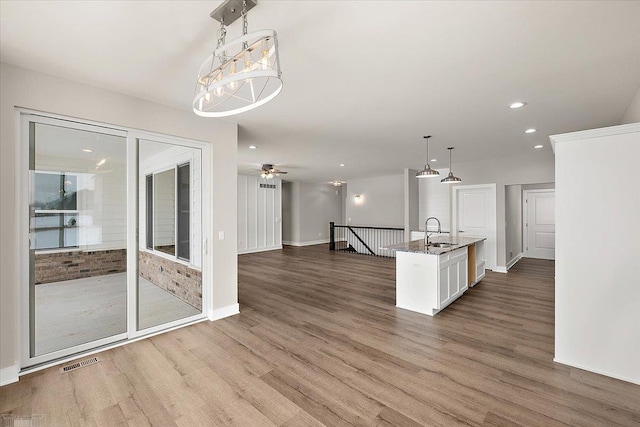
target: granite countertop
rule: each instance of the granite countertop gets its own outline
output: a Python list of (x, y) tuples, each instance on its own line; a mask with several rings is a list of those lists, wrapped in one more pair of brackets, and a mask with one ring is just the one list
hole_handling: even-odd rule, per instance
[[(425, 249), (424, 240), (422, 239), (388, 246), (382, 249), (403, 252), (422, 253), (427, 254), (438, 255), (450, 252), (476, 243), (487, 239), (483, 237), (472, 237), (450, 236), (435, 236), (429, 239), (430, 246)], [(431, 246), (432, 243), (446, 243), (451, 244), (451, 246), (441, 247)]]

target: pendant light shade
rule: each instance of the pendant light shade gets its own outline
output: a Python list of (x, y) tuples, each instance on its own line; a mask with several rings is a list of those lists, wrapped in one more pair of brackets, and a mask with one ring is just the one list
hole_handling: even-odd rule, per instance
[(278, 48), (277, 35), (274, 30), (264, 30), (248, 33), (246, 20), (247, 0), (242, 1), (243, 36), (227, 43), (225, 39), (226, 33), (225, 25), (229, 24), (223, 13), (215, 14), (220, 9), (224, 11), (240, 0), (228, 0), (211, 14), (216, 19), (220, 18), (221, 28), (218, 37), (218, 45), (211, 55), (206, 59), (199, 69), (193, 102), (193, 110), (197, 115), (205, 117), (224, 117), (248, 111), (260, 106), (275, 98), (282, 89), (282, 84)]
[(461, 178), (454, 176), (451, 169), (451, 153), (454, 148), (455, 147), (448, 147), (449, 153), (449, 173), (447, 177), (441, 180), (441, 183), (453, 183), (462, 182)]
[(422, 137), (425, 138), (426, 142), (426, 146), (427, 162), (424, 169), (420, 171), (416, 174), (416, 178), (430, 178), (439, 176), (439, 172), (431, 168), (429, 164), (428, 165), (429, 157), (429, 140), (432, 136), (426, 136)]

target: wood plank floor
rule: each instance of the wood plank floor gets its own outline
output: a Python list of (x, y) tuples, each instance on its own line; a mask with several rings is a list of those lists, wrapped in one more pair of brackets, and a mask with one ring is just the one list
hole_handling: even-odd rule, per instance
[(293, 426), (335, 425), (426, 426), (471, 425), (475, 426), (640, 425), (640, 386), (553, 363), (553, 261), (523, 259), (506, 274), (488, 272), (485, 279), (435, 318), (395, 308), (395, 260), (329, 252), (325, 245), (239, 256), (239, 296), (242, 314), (221, 321), (201, 323), (102, 353), (103, 362), (63, 375), (54, 368), (22, 377), (21, 382), (0, 388), (0, 413), (45, 414), (47, 426), (79, 425), (184, 426), (219, 425), (259, 426), (266, 425)]

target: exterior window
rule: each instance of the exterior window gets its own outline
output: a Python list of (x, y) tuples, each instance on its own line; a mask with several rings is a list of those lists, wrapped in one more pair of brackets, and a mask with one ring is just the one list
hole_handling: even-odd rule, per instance
[(190, 185), (191, 179), (189, 162), (168, 170), (151, 174), (146, 176), (146, 249), (158, 251), (185, 261), (190, 261), (190, 223), (191, 219), (190, 206)]
[(32, 247), (37, 250), (51, 249), (78, 248), (78, 214), (77, 203), (78, 179), (77, 175), (64, 173), (34, 172), (33, 208), (35, 209), (32, 227), (33, 237)]
[(153, 175), (147, 175), (146, 178), (146, 248), (152, 250), (153, 248)]
[(184, 260), (190, 260), (190, 166), (188, 163), (178, 166), (177, 171), (177, 223), (177, 257)]

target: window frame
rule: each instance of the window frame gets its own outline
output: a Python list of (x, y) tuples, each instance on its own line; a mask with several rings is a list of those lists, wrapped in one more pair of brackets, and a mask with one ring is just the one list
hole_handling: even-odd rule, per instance
[[(190, 202), (193, 176), (192, 171), (193, 158), (176, 162), (176, 164), (170, 167), (165, 167), (146, 171), (142, 174), (145, 178), (145, 246), (145, 250), (158, 256), (182, 263), (189, 266), (200, 270), (200, 267), (196, 267), (192, 262), (191, 253), (191, 233), (192, 211)], [(174, 174), (174, 255), (155, 249), (155, 217), (154, 213), (155, 199), (155, 175), (173, 170)], [(179, 252), (179, 241), (180, 236), (179, 223), (180, 210), (179, 203), (178, 179), (180, 167), (188, 167), (188, 196), (189, 204), (187, 225), (188, 257), (181, 256)]]

